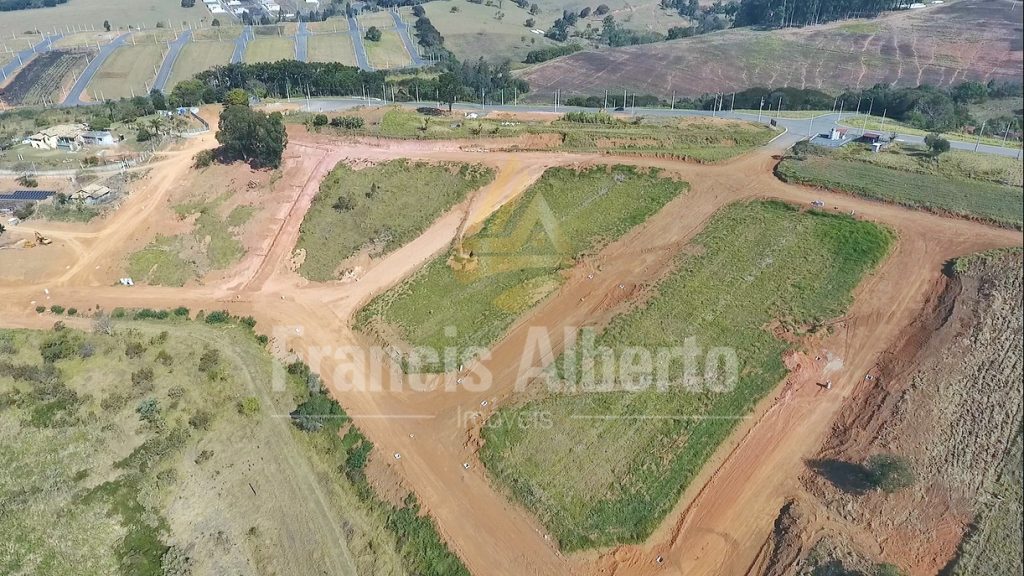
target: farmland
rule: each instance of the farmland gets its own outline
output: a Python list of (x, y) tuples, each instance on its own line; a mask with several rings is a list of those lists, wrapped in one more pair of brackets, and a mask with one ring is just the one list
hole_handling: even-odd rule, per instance
[[(504, 206), (486, 220), (480, 232), (464, 240), (454, 253), (440, 256), (406, 282), (374, 299), (357, 316), (357, 324), (370, 331), (384, 325), (386, 333), (396, 332), (405, 342), (393, 342), (439, 350), (454, 348), (461, 354), (471, 354), (470, 347), (490, 345), (503, 335), (513, 321), (559, 287), (564, 278), (559, 274), (577, 259), (591, 253), (635, 227), (687, 188), (684, 183), (659, 177), (657, 173), (621, 166), (599, 166), (584, 170), (551, 168), (513, 203)], [(407, 356), (406, 368), (410, 371), (441, 372), (445, 367), (433, 361)], [(536, 226), (543, 226), (547, 233), (533, 235)]]
[(256, 35), (255, 39), (249, 42), (245, 52), (244, 61), (248, 63), (273, 62), (280, 60), (293, 60), (295, 57), (295, 46), (294, 41), (291, 37), (277, 36), (266, 36)]
[(118, 48), (104, 63), (85, 90), (90, 94), (99, 94), (103, 100), (126, 98), (136, 95), (148, 94), (150, 86), (163, 59), (166, 46), (159, 44), (143, 43), (135, 46), (127, 45)]
[(828, 151), (812, 146), (803, 146), (780, 162), (776, 169), (777, 174), (786, 181), (818, 186), (917, 208), (990, 221), (1001, 225), (1020, 228), (1024, 219), (1023, 197), (1020, 162), (1011, 158), (996, 157), (958, 151), (945, 154), (936, 161), (919, 149), (899, 146), (874, 154), (856, 145), (849, 145), (837, 151)]
[(1021, 81), (1022, 55), (1019, 43), (1009, 42), (1005, 38), (1020, 38), (1012, 1), (963, 0), (922, 10), (890, 14), (871, 22), (876, 28), (852, 27), (848, 22), (768, 32), (734, 29), (668, 42), (577, 53), (529, 68), (522, 77), (533, 87), (533, 98), (539, 98), (560, 87), (564, 96), (603, 94), (605, 89), (634, 91), (666, 98), (736, 90), (754, 86), (789, 86), (839, 92), (847, 88), (865, 88), (881, 82), (904, 86), (931, 85), (946, 86), (968, 79)]
[(370, 65), (377, 69), (397, 69), (411, 65), (412, 61), (398, 33), (394, 29), (382, 31), (381, 41), (372, 41), (364, 40), (364, 45)]
[(338, 34), (318, 34), (310, 37), (308, 41), (308, 50), (307, 59), (311, 62), (338, 62), (355, 67), (356, 63), (352, 39), (349, 34), (340, 33)]
[[(636, 392), (620, 392), (635, 384), (607, 374), (615, 383), (607, 392), (589, 393), (577, 367), (588, 360), (575, 354), (562, 356), (552, 374), (577, 374), (564, 385), (584, 393), (560, 395), (500, 410), (485, 429), (481, 458), (492, 474), (543, 522), (564, 549), (573, 550), (644, 539), (675, 503), (679, 495), (731, 430), (785, 374), (781, 354), (790, 346), (763, 328), (776, 320), (796, 331), (808, 330), (841, 313), (850, 305), (852, 288), (886, 256), (891, 235), (874, 224), (817, 212), (803, 213), (781, 203), (753, 202), (724, 207), (692, 242), (693, 247), (676, 257), (675, 270), (657, 286), (656, 296), (640, 308), (617, 317), (597, 338), (595, 348), (608, 347), (617, 359), (629, 346), (649, 350), (679, 346), (692, 336), (701, 350), (725, 346), (738, 355), (738, 380), (730, 387), (713, 381), (692, 389), (680, 386), (683, 366), (678, 357), (669, 367), (671, 382), (667, 388), (644, 387)], [(533, 413), (547, 414), (553, 424), (546, 429), (515, 426), (519, 416)]]
[(185, 45), (175, 63), (167, 87), (169, 89), (179, 82), (191, 78), (198, 73), (216, 66), (229, 64), (234, 48), (233, 37), (220, 41), (207, 41), (191, 42)]
[(73, 75), (81, 72), (86, 66), (87, 53), (62, 50), (53, 50), (37, 56), (16, 75), (5, 87), (0, 98), (9, 105), (39, 105), (48, 102), (58, 102), (62, 100), (64, 91), (73, 81)]
[(192, 8), (182, 8), (178, 2), (168, 2), (161, 0), (133, 0), (129, 2), (120, 2), (113, 8), (110, 0), (74, 0), (55, 7), (22, 11), (5, 15), (0, 21), (0, 37), (11, 37), (12, 32), (20, 33), (26, 30), (52, 31), (56, 28), (90, 26), (102, 31), (102, 25), (105, 20), (109, 21), (114, 29), (127, 29), (128, 25), (152, 29), (159, 22), (169, 25), (173, 24), (179, 26), (183, 21), (198, 24), (201, 20), (209, 18), (210, 13), (201, 3)]
[(311, 280), (324, 281), (336, 278), (345, 270), (339, 270), (339, 265), (360, 250), (373, 257), (385, 254), (415, 238), (443, 213), (473, 191), (493, 180), (493, 172), (487, 168), (463, 164), (433, 165), (403, 161), (393, 161), (359, 170), (340, 164), (325, 178), (315, 199), (302, 224), (298, 247), (305, 252), (305, 258), (298, 272)]

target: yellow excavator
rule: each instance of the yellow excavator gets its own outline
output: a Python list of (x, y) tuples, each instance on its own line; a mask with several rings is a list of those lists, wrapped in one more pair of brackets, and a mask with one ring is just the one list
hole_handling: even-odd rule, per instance
[(43, 236), (42, 234), (37, 231), (35, 234), (36, 243), (42, 245), (48, 245), (52, 243), (52, 240), (47, 237)]

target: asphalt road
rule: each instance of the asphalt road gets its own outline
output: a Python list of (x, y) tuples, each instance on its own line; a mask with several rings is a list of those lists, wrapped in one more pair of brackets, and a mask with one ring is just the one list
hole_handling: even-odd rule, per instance
[(169, 50), (164, 59), (161, 65), (152, 88), (163, 92), (169, 79), (174, 65), (182, 50), (187, 43), (191, 41), (192, 33), (191, 28), (181, 33), (173, 42), (169, 43)]
[(412, 60), (413, 66), (419, 67), (427, 64), (419, 55), (417, 47), (410, 34), (409, 27), (401, 18), (399, 14), (395, 11), (389, 10), (391, 16), (398, 32), (403, 41), (404, 45)]
[(309, 33), (307, 27), (307, 23), (304, 21), (300, 21), (298, 27), (298, 32), (294, 38), (295, 46), (295, 59), (302, 62), (308, 62), (308, 43)]
[(63, 38), (63, 32), (59, 34), (45, 37), (43, 40), (33, 46), (16, 53), (11, 61), (0, 69), (0, 82), (6, 81), (9, 78), (15, 76), (16, 72), (25, 64), (29, 62), (35, 54), (46, 51), (50, 48), (51, 44)]
[[(361, 70), (371, 71), (373, 70), (368, 61), (362, 36), (355, 15), (348, 17), (350, 35), (353, 42), (357, 65)], [(355, 11), (355, 4), (353, 8)]]
[(239, 63), (243, 62), (244, 57), (247, 45), (253, 38), (252, 26), (244, 26), (241, 34), (236, 38), (233, 53), (230, 60), (230, 63)]
[[(788, 130), (782, 138), (791, 143), (819, 134), (827, 134), (833, 126), (837, 126), (844, 115), (837, 113), (823, 114), (815, 117), (798, 119), (775, 117), (764, 112), (759, 119), (757, 113), (724, 111), (720, 112), (697, 110), (675, 110), (663, 108), (638, 108), (628, 108), (621, 113), (653, 117), (688, 117), (711, 116), (752, 121), (767, 124), (774, 118), (779, 126)], [(460, 111), (471, 112), (505, 111), (512, 112), (542, 112), (595, 111), (591, 108), (560, 106), (531, 104), (517, 105), (500, 105), (456, 104), (453, 108)], [(382, 102), (378, 99), (336, 98), (307, 99), (304, 110), (316, 112), (325, 112), (349, 109), (356, 106), (378, 105)], [(983, 144), (978, 146), (973, 142), (950, 140), (953, 149), (975, 151), (1009, 157), (1021, 157), (1021, 150)], [(923, 136), (897, 134), (897, 141), (914, 144), (923, 144)], [(397, 104), (411, 108), (426, 106), (446, 107), (434, 101), (402, 102)], [(853, 135), (864, 132), (858, 128), (848, 128)]]
[(130, 35), (130, 33), (126, 33), (120, 35), (109, 43), (101, 47), (96, 55), (88, 65), (69, 92), (61, 105), (67, 107), (72, 106), (76, 106), (84, 104), (80, 98), (86, 88), (107, 58), (118, 48), (123, 45)]

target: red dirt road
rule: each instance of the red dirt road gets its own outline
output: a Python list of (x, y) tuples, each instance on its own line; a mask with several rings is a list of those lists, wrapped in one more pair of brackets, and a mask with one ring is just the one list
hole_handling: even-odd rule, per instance
[[(222, 308), (256, 317), (278, 353), (293, 350), (325, 378), (332, 391), (438, 523), (440, 533), (474, 575), (647, 574), (745, 574), (756, 567), (782, 501), (796, 490), (804, 459), (814, 455), (848, 394), (918, 311), (947, 259), (987, 248), (1022, 245), (1021, 233), (780, 183), (771, 173), (773, 158), (763, 150), (719, 166), (698, 166), (675, 161), (559, 154), (463, 151), (457, 143), (359, 143), (335, 141), (294, 131), (280, 186), (291, 187), (290, 199), (261, 249), (251, 252), (232, 279), (200, 288), (112, 287), (117, 271), (95, 269), (97, 262), (118, 261), (124, 250), (121, 241), (145, 221), (169, 184), (185, 174), (198, 143), (162, 165), (101, 230), (47, 230), (57, 243), (73, 241), (79, 245), (79, 261), (33, 283), (0, 284), (0, 325), (48, 326), (54, 317), (36, 315), (33, 304), (48, 287), (51, 302), (84, 310), (94, 306)], [(758, 408), (749, 424), (736, 432), (646, 544), (566, 557), (559, 552), (531, 514), (496, 491), (476, 457), (476, 433), (468, 413), (491, 411), (512, 395), (527, 328), (541, 326), (549, 331), (557, 354), (562, 326), (602, 323), (622, 308), (615, 287), (625, 278), (638, 282), (658, 278), (671, 258), (719, 208), (733, 201), (763, 197), (778, 198), (805, 206), (814, 198), (893, 228), (900, 237), (890, 258), (858, 288), (854, 307), (828, 340), (815, 344), (815, 350), (788, 359), (793, 372)], [(692, 190), (595, 257), (602, 271), (589, 281), (582, 263), (558, 292), (524, 317), (482, 362), (493, 374), (493, 384), (483, 391), (456, 384), (456, 374), (419, 379), (395, 375), (364, 353), (370, 343), (348, 327), (351, 316), (363, 302), (410, 275), (433, 255), (446, 250), (462, 228), (477, 223), (526, 188), (547, 166), (593, 162), (656, 165), (689, 181)], [(323, 173), (344, 158), (386, 159), (395, 158), (482, 162), (497, 168), (496, 181), (439, 219), (421, 237), (372, 265), (356, 282), (320, 284), (306, 282), (286, 268), (301, 221)], [(813, 357), (826, 351), (842, 359), (829, 367), (834, 389), (825, 394), (813, 382), (826, 368)]]

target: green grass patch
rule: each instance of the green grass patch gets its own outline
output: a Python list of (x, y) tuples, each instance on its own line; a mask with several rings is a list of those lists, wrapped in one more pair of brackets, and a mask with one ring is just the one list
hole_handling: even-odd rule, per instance
[(357, 171), (341, 163), (321, 183), (320, 189), (302, 223), (298, 247), (305, 250), (306, 257), (298, 271), (305, 277), (317, 281), (334, 280), (339, 264), (362, 248), (367, 248), (372, 255), (385, 254), (407, 243), (419, 235), (434, 221), (455, 204), (463, 200), (469, 192), (489, 183), (494, 177), (493, 171), (480, 165), (415, 163), (403, 160), (395, 160)]
[(73, 202), (63, 206), (52, 203), (37, 205), (35, 215), (36, 217), (52, 221), (77, 222), (85, 223), (102, 214), (102, 210), (98, 208), (86, 205), (82, 203)]
[(256, 207), (247, 205), (238, 205), (230, 212), (225, 221), (228, 226), (235, 227), (243, 225), (249, 221), (256, 212)]
[(1024, 219), (1024, 192), (1021, 187), (1020, 162), (1012, 159), (962, 152), (945, 153), (936, 161), (919, 149), (896, 146), (876, 154), (854, 145), (833, 151), (807, 145), (798, 147), (777, 166), (776, 174), (785, 181), (813, 185), (921, 209), (992, 222), (1002, 226), (1020, 228)]
[[(628, 393), (629, 375), (603, 369), (597, 359), (596, 382), (606, 378), (614, 386), (600, 393), (586, 386), (580, 345), (547, 368), (553, 382), (563, 383), (547, 398), (500, 410), (485, 427), (481, 457), (490, 473), (545, 524), (565, 550), (643, 541), (672, 508), (682, 492), (739, 421), (786, 375), (782, 357), (789, 344), (774, 337), (768, 326), (777, 321), (796, 333), (821, 329), (822, 321), (841, 315), (850, 303), (852, 289), (887, 255), (892, 235), (872, 223), (820, 212), (803, 212), (779, 202), (751, 202), (724, 207), (693, 241), (693, 248), (677, 256), (674, 270), (657, 286), (657, 295), (643, 307), (616, 317), (594, 342), (597, 348), (606, 347), (627, 366), (625, 350), (640, 350), (656, 356), (657, 350), (684, 346), (688, 339), (705, 353), (720, 346), (736, 351), (738, 376), (731, 388), (726, 380), (685, 384), (684, 360), (678, 357), (668, 360), (659, 378), (671, 383), (664, 387), (647, 386)], [(697, 375), (705, 374), (705, 356), (698, 354)]]
[(128, 275), (138, 282), (145, 282), (150, 284), (166, 286), (182, 286), (196, 274), (194, 265), (186, 261), (180, 256), (176, 238), (158, 235), (156, 239), (143, 249), (130, 255), (127, 269)]
[[(463, 242), (462, 253), (438, 257), (411, 279), (376, 298), (357, 314), (357, 325), (364, 329), (377, 330), (386, 341), (394, 334), (405, 343), (438, 351), (455, 347), (463, 356), (472, 356), (474, 347), (489, 345), (497, 340), (517, 317), (556, 289), (563, 280), (560, 271), (572, 266), (575, 260), (586, 254), (597, 252), (603, 245), (619, 237), (654, 214), (686, 188), (685, 183), (659, 177), (657, 171), (645, 171), (625, 166), (599, 166), (583, 171), (552, 167), (516, 201), (508, 204), (487, 219), (481, 231)], [(446, 369), (441, 362), (426, 355), (406, 354), (406, 370), (433, 372)]]

